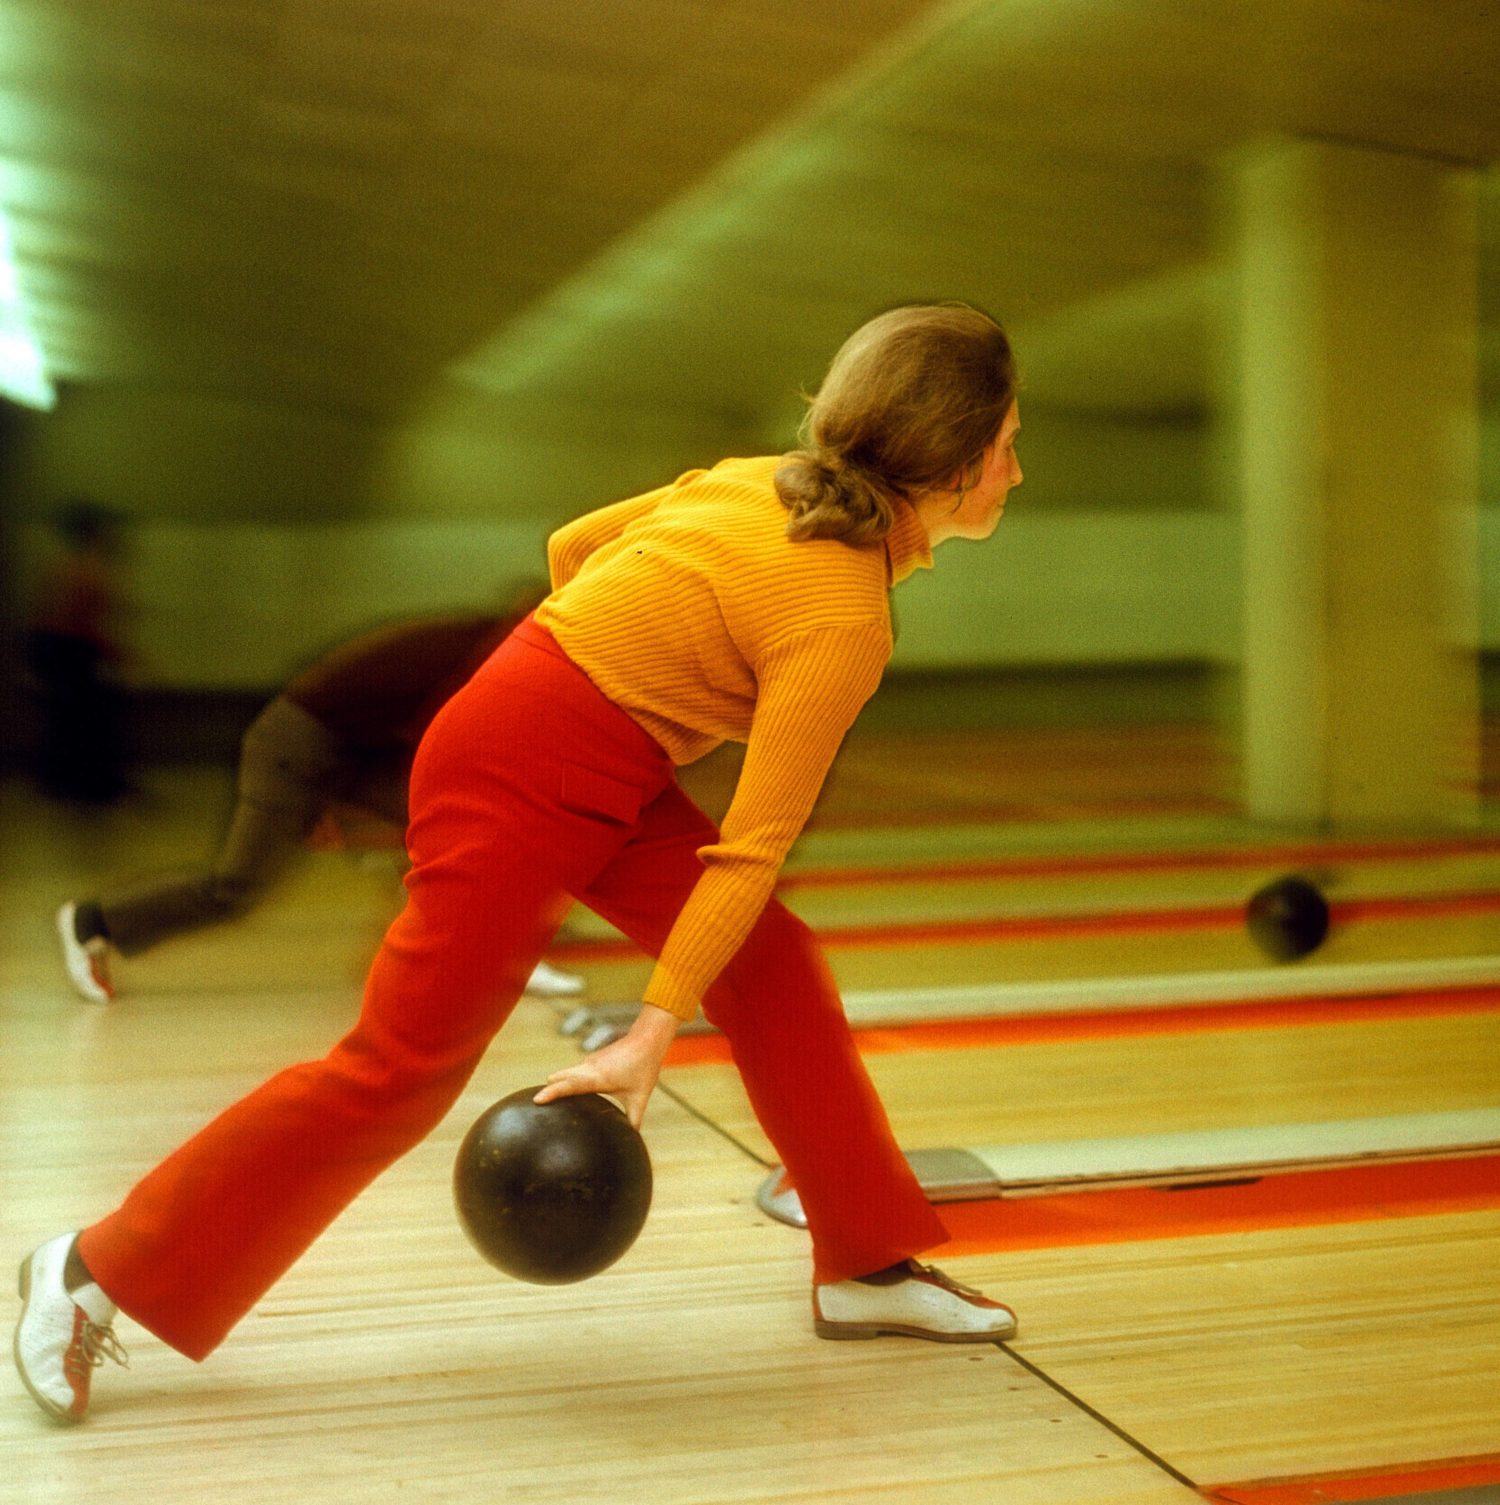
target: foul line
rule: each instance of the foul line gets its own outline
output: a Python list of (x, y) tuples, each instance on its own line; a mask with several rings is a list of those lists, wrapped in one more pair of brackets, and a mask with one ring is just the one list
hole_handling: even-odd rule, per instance
[(1200, 1488), (1194, 1481), (1142, 1442), (1006, 1343), (998, 1341), (995, 1346), (1001, 1349), (1016, 1363), (1059, 1395), (1071, 1405), (1088, 1416), (1176, 1481), (1197, 1492)]
[(717, 1134), (757, 1166), (770, 1170), (775, 1168), (775, 1163), (767, 1160), (757, 1154), (746, 1144), (712, 1118), (689, 1102), (679, 1093), (671, 1088), (665, 1081), (658, 1079), (657, 1089), (697, 1121)]

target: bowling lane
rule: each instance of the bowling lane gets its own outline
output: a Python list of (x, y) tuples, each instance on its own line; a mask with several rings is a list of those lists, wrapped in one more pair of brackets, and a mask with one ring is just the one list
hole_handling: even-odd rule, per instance
[[(1015, 1250), (971, 1239), (940, 1256), (961, 1277), (1013, 1299), (1024, 1316), (1018, 1352), (1192, 1479), (1208, 1484), (1406, 1468), (1495, 1452), (1492, 1397), (1500, 1385), (1492, 1294), (1496, 1272), (1495, 1206), (1427, 1216), (1420, 1206), (1440, 1178), (1406, 1167), (1400, 1185), (1427, 1188), (1387, 1217), (1370, 1187), (1331, 1186), (1321, 1207), (1292, 1178), (1263, 1181), (1256, 1196), (1213, 1192), (1220, 1231), (1208, 1232), (1209, 1194), (1144, 1193), (1173, 1213), (1082, 1242), (1077, 1228), (1140, 1212), (1142, 1204), (1079, 1193), (1052, 1225), (1069, 1233), (1054, 1246)], [(929, 1051), (903, 1050), (900, 1031), (871, 1031), (871, 1066), (904, 1146), (1022, 1144), (1494, 1107), (1500, 1035), (1495, 1014), (1362, 1019), (1358, 1010), (1299, 1024), (1293, 1004), (1279, 1025)], [(1293, 864), (1118, 864), (1119, 852), (1083, 853), (1077, 871), (1044, 852), (1029, 871), (960, 874), (924, 885), (916, 876), (838, 874), (787, 885), (787, 902), (831, 935), (830, 959), (846, 991), (1242, 969), (1290, 977), (1253, 948), (1233, 912), (1253, 887)], [(1493, 851), (1437, 848), (1309, 864), (1334, 904), (1335, 930), (1314, 961), (1321, 966), (1493, 954), (1499, 948)], [(670, 1070), (672, 1089), (770, 1159), (731, 1073), (711, 1064)], [(1199, 912), (1175, 929), (1117, 922), (1154, 911)], [(919, 935), (922, 922), (973, 922), (972, 937)], [(1012, 926), (1006, 939), (981, 936), (979, 925), (998, 917)], [(1376, 1198), (1345, 1222), (1350, 1191)], [(840, 944), (851, 925), (889, 931)]]
[[(1316, 883), (1333, 906), (1353, 906), (1347, 918), (1362, 919), (1401, 904), (1446, 910), (1458, 896), (1500, 895), (1500, 844), (1439, 840), (1425, 843), (1320, 843), (1109, 852), (1040, 852), (1032, 856), (978, 857), (948, 861), (911, 859), (888, 862), (795, 860), (785, 870), (778, 890), (782, 900), (817, 928), (948, 920), (1021, 919), (1042, 915), (1090, 916), (1105, 924), (1115, 916), (1174, 910), (1194, 911), (1199, 928), (1233, 923), (1250, 893), (1275, 878), (1296, 871)], [(577, 933), (588, 936), (614, 935), (602, 921), (580, 913)], [(1424, 906), (1423, 901), (1445, 899), (1451, 903)]]
[[(1308, 1202), (1296, 1176), (1207, 1192), (1080, 1193), (1000, 1203), (1005, 1219), (968, 1225), (959, 1208), (947, 1208), (958, 1242), (935, 1256), (958, 1277), (1011, 1301), (1023, 1318), (1016, 1350), (1053, 1381), (1201, 1485), (1426, 1467), (1435, 1460), (1491, 1457), (1495, 1446), (1493, 1397), (1500, 1389), (1500, 1319), (1492, 1296), (1500, 1270), (1500, 1202), (1491, 1168), (1482, 1174), (1489, 1190), (1464, 1211), (1433, 1215), (1437, 1176), (1411, 1165), (1372, 1189), (1373, 1170)], [(1500, 1012), (1489, 1012), (1236, 1028), (949, 1049), (903, 1049), (902, 1029), (870, 1031), (867, 1058), (903, 1147), (1015, 1144), (1493, 1107), (1500, 1073)], [(730, 1067), (710, 1062), (669, 1068), (672, 1092), (772, 1160)]]
[(1332, 905), (1395, 897), (1493, 893), (1500, 888), (1500, 843), (1440, 839), (1426, 842), (1251, 843), (1183, 850), (1052, 852), (941, 863), (910, 861), (885, 865), (796, 862), (783, 874), (782, 897), (813, 925), (902, 921), (911, 918), (913, 908), (926, 919), (1129, 912), (1140, 910), (1240, 906), (1257, 887), (1293, 871), (1316, 883)]
[(1319, 1492), (1313, 1485), (1259, 1498), (1280, 1500), (1363, 1499), (1443, 1487), (1471, 1459), (1476, 1483), (1500, 1484), (1495, 1398), (1500, 1392), (1500, 1310), (1493, 1297), (1500, 1270), (1500, 1210), (1270, 1230), (1222, 1236), (985, 1254), (945, 1262), (964, 1278), (1000, 1293), (1022, 1313), (1017, 1348), (1026, 1359), (1203, 1486), (1396, 1473), (1417, 1476), (1403, 1491), (1373, 1483), (1364, 1493)]
[[(1187, 854), (1138, 848), (1128, 853), (1039, 853), (1029, 857), (889, 866), (808, 864), (788, 873), (781, 898), (818, 930), (842, 988), (852, 991), (1237, 970), (1286, 970), (1256, 947), (1243, 925), (1243, 903), (1254, 889), (1285, 868), (1230, 848), (1203, 848)], [(1304, 864), (1331, 900), (1331, 934), (1311, 960), (1320, 965), (1500, 954), (1500, 857), (1491, 843), (1437, 839), (1429, 842), (1325, 843), (1260, 848), (1278, 857), (1322, 852), (1325, 859)], [(650, 965), (600, 921), (579, 912), (559, 948), (560, 960), (587, 973), (595, 1001), (638, 996)]]
[[(1095, 979), (1254, 969), (1268, 974), (1285, 971), (1259, 953), (1239, 926), (1223, 922), (1199, 928), (1133, 928), (1108, 925), (1077, 926), (1046, 924), (1033, 928), (1001, 921), (967, 934), (929, 930), (865, 930), (845, 940), (835, 928), (819, 932), (836, 978), (844, 992)], [(1500, 911), (1374, 919), (1334, 931), (1312, 959), (1321, 965), (1500, 954)], [(639, 1000), (651, 963), (628, 946), (586, 942), (558, 946), (557, 962), (588, 977), (591, 1001)]]
[[(104, 1477), (111, 1493), (173, 1505), (201, 1501), (203, 1439), (211, 1438), (215, 1473), (234, 1480), (237, 1505), (288, 1505), (308, 1499), (310, 1458), (345, 1497), (374, 1502), (507, 1497), (554, 1505), (648, 1498), (663, 1505), (826, 1500), (965, 1505), (986, 1497), (1037, 1505), (1162, 1505), (1192, 1497), (1178, 1482), (994, 1346), (976, 1352), (915, 1343), (829, 1344), (811, 1335), (806, 1237), (769, 1223), (754, 1209), (748, 1158), (662, 1093), (653, 1102), (646, 1132), (657, 1174), (653, 1209), (639, 1241), (611, 1271), (579, 1285), (545, 1289), (500, 1278), (469, 1249), (453, 1211), (449, 1176), (460, 1137), (485, 1105), (576, 1057), (547, 1007), (524, 1002), (439, 1130), (357, 1199), (206, 1365), (191, 1365), (123, 1319), (131, 1370), (101, 1372), (88, 1425), (66, 1435), (41, 1423), (23, 1396), (0, 1408), (0, 1441), (19, 1500), (94, 1499)], [(5, 1038), (25, 1055), (1, 1054), (7, 1130), (0, 1143), (8, 1235), (16, 1250), (114, 1202), (131, 1176), (252, 1079), (327, 1041), (352, 1012), (354, 992), (240, 988), (221, 996), (151, 998), (95, 1010), (59, 991), (16, 987), (0, 995)]]
[[(1158, 1033), (1035, 1041), (1014, 1035), (987, 1046), (948, 1046), (948, 1034), (880, 1028), (867, 1036), (866, 1060), (903, 1148), (983, 1146), (1128, 1136), (1494, 1107), (1500, 1099), (1500, 1010), (1449, 1015), (1361, 1020), (1351, 1012), (1338, 1022), (1243, 1028), (1204, 1027)], [(698, 1063), (669, 1066), (664, 1079), (683, 1100), (765, 1159), (776, 1158), (754, 1118), (732, 1065), (705, 1058)], [(723, 1056), (716, 1039), (685, 1042), (678, 1059), (689, 1053)]]

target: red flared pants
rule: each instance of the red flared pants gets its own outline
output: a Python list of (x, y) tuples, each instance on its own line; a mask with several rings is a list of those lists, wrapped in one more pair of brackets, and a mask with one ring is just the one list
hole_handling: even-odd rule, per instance
[[(581, 901), (656, 955), (701, 870), (697, 849), (718, 839), (711, 823), (679, 790), (665, 752), (578, 670), (544, 630), (528, 621), (438, 715), (417, 754), (410, 795), (408, 900), (373, 962), (358, 1023), (324, 1058), (282, 1071), (226, 1111), (141, 1180), (117, 1211), (83, 1231), (79, 1250), (98, 1283), (123, 1311), (186, 1356), (203, 1359), (361, 1189), (443, 1120), (510, 1011), (572, 897)], [(816, 1280), (839, 1280), (883, 1267), (943, 1241), (946, 1234), (902, 1157), (852, 1042), (833, 981), (808, 929), (774, 901), (703, 1001), (706, 1015), (727, 1035), (754, 1109), (799, 1191), (812, 1234)]]

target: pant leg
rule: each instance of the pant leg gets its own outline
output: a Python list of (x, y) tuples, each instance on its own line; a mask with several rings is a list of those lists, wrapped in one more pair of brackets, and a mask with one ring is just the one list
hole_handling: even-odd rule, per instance
[[(772, 901), (704, 1000), (704, 1013), (727, 1037), (754, 1110), (798, 1191), (812, 1233), (815, 1280), (836, 1281), (880, 1269), (947, 1240), (947, 1233), (895, 1142), (882, 1106), (856, 1049), (834, 980), (811, 931), (778, 902)], [(696, 852), (719, 833), (674, 783), (649, 809), (639, 832), (579, 898), (655, 955), (703, 868)]]
[(262, 710), (242, 739), (234, 812), (224, 840), (211, 864), (107, 893), (98, 900), (111, 941), (126, 955), (137, 954), (172, 934), (230, 919), (247, 912), (297, 855), (326, 800), (330, 784), (342, 775), (346, 760), (336, 738), (320, 722), (296, 705), (279, 697)]
[[(79, 1250), (96, 1280), (123, 1311), (189, 1357), (203, 1358), (364, 1186), (429, 1132), (450, 1109), (552, 936), (571, 891), (587, 884), (632, 832), (636, 814), (669, 775), (662, 752), (570, 666), (520, 642), (499, 654), (434, 720), (412, 773), (408, 900), (372, 964), (359, 1023), (325, 1058), (283, 1071), (234, 1105), (140, 1181), (117, 1211), (82, 1232)], [(587, 777), (567, 776), (587, 759)]]

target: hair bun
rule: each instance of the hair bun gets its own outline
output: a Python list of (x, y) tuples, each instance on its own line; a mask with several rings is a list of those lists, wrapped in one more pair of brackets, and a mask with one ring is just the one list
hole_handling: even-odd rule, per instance
[(895, 515), (892, 500), (869, 474), (839, 451), (821, 448), (791, 452), (783, 460), (773, 477), (777, 493), (791, 514), (786, 530), (788, 537), (797, 540), (824, 538), (860, 545), (886, 536)]

